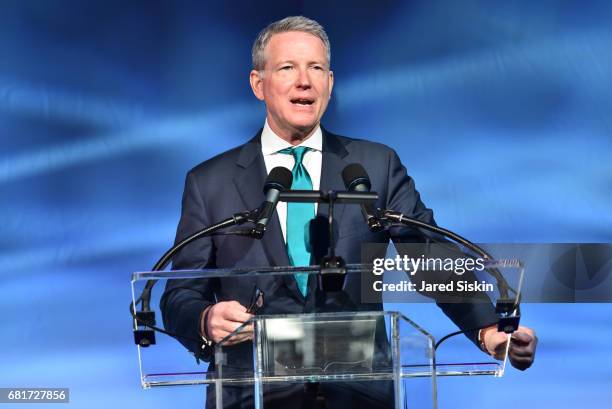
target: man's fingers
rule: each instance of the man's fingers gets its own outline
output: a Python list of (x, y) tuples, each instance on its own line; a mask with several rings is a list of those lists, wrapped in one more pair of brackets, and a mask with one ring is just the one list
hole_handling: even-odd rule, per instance
[(248, 336), (236, 336), (229, 338), (225, 341), (223, 345), (228, 346), (230, 346), (238, 344), (246, 341), (250, 339)]
[(241, 322), (229, 321), (226, 320), (221, 322), (218, 328), (228, 333), (231, 333), (237, 330), (241, 327), (242, 327), (240, 331), (241, 332), (248, 332), (247, 328), (251, 326), (251, 333), (252, 331), (252, 325), (250, 324), (246, 326), (243, 327), (244, 323)]
[(523, 371), (527, 369), (532, 366), (532, 361), (530, 360), (522, 360), (520, 361), (511, 361), (512, 366), (519, 370)]
[(223, 343), (226, 345), (234, 345), (252, 339), (253, 335), (253, 324), (251, 323), (243, 327), (244, 323), (251, 319), (253, 315), (246, 312), (246, 308), (236, 301), (218, 302), (213, 306), (208, 314), (207, 325), (207, 332), (214, 342), (219, 343), (230, 334), (240, 328), (240, 332), (234, 334)]
[(524, 346), (520, 346), (512, 345), (511, 344), (510, 353), (515, 355), (516, 356), (525, 357), (529, 357), (534, 355), (534, 351), (535, 349), (533, 345)]
[(233, 334), (230, 338), (226, 338), (232, 333), (220, 330), (218, 333), (218, 338), (214, 341), (218, 343), (225, 339), (226, 339), (223, 344), (229, 346), (233, 345), (252, 339), (252, 331), (242, 331), (238, 333)]
[(208, 313), (207, 326), (207, 331), (214, 341), (217, 342), (229, 333), (234, 331), (245, 322), (251, 319), (253, 315), (246, 313), (246, 308), (236, 301), (229, 301), (225, 302), (220, 302), (214, 305)]
[[(252, 338), (253, 330), (253, 324), (249, 324), (245, 326), (241, 323), (232, 321), (220, 320), (211, 324), (211, 329), (213, 341), (219, 342), (230, 334), (234, 333), (231, 338), (226, 341), (227, 345), (238, 343)], [(240, 328), (240, 332), (236, 333), (234, 332)]]
[(519, 327), (518, 331), (514, 332), (511, 338), (511, 344), (509, 356), (512, 366), (520, 370), (525, 370), (532, 366), (535, 356), (535, 352), (538, 340), (534, 331), (526, 327)]
[(232, 302), (228, 302), (224, 309), (222, 310), (222, 314), (223, 318), (230, 321), (239, 322), (245, 322), (251, 319), (253, 315), (246, 312), (246, 307), (242, 306), (242, 305), (235, 301), (230, 301)]
[(536, 346), (535, 341), (525, 346), (518, 346), (514, 344), (511, 345), (510, 352), (511, 356), (519, 358), (527, 358), (532, 360), (535, 355), (535, 350)]
[(520, 345), (528, 345), (532, 342), (533, 342), (534, 338), (533, 336), (525, 332), (517, 332), (519, 331), (512, 333), (511, 341), (513, 344)]
[(506, 350), (505, 343), (503, 343), (496, 347), (495, 352), (494, 350), (493, 356), (495, 359), (502, 360), (505, 358), (506, 354)]
[(503, 360), (505, 356), (508, 337), (506, 333), (494, 331), (490, 331), (489, 333), (485, 335), (485, 345), (487, 350), (494, 358), (499, 360)]
[(509, 352), (509, 356), (512, 358), (530, 358), (534, 355), (531, 352), (523, 350), (519, 350), (519, 351), (511, 349)]
[(510, 344), (508, 357), (512, 365), (519, 370), (524, 370), (530, 367), (533, 363), (538, 339), (537, 338), (534, 331), (529, 328), (520, 326), (510, 337), (506, 333), (494, 331), (485, 332), (484, 339), (486, 350), (495, 358), (501, 360), (505, 358), (507, 345), (510, 338)]
[(530, 367), (533, 363), (533, 356), (531, 357), (516, 357), (512, 352), (510, 355), (510, 361), (513, 367), (514, 367), (520, 370), (524, 370)]
[(220, 336), (221, 333), (224, 333), (226, 335), (235, 331), (244, 324), (240, 322), (230, 321), (220, 318), (209, 322), (209, 330), (213, 335)]
[(517, 333), (525, 333), (533, 337), (535, 337), (535, 331), (528, 327), (523, 326), (519, 326)]

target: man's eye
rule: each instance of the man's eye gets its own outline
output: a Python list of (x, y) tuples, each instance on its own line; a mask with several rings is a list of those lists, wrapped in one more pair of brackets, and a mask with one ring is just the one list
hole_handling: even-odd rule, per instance
[(281, 70), (289, 70), (293, 68), (292, 66), (283, 66), (282, 65)]

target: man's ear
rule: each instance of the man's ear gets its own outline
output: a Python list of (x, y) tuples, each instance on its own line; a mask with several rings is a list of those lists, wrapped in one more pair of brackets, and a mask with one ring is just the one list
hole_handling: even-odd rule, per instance
[(329, 97), (331, 98), (332, 91), (334, 83), (334, 80), (333, 71), (330, 70), (329, 73)]
[(252, 70), (250, 73), (250, 84), (253, 92), (256, 97), (260, 100), (264, 101), (263, 82), (263, 74), (257, 70)]

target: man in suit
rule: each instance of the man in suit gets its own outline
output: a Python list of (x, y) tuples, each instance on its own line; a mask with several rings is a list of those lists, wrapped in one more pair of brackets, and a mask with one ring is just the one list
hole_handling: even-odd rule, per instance
[[(183, 198), (182, 213), (176, 236), (177, 242), (199, 230), (234, 213), (258, 207), (263, 198), (261, 190), (267, 173), (276, 166), (286, 167), (294, 173), (293, 188), (321, 190), (344, 190), (341, 172), (350, 163), (360, 163), (368, 171), (373, 190), (380, 194), (376, 207), (392, 209), (434, 225), (433, 212), (423, 204), (413, 182), (393, 150), (381, 144), (334, 135), (321, 127), (320, 122), (332, 92), (334, 78), (330, 66), (330, 45), (326, 34), (317, 22), (303, 17), (289, 17), (271, 24), (260, 33), (253, 46), (253, 69), (250, 74), (250, 84), (256, 97), (265, 102), (267, 114), (263, 128), (247, 143), (208, 160), (188, 172)], [(246, 311), (255, 286), (267, 294), (261, 314), (300, 313), (332, 311), (381, 310), (382, 304), (361, 304), (359, 280), (348, 280), (343, 292), (328, 295), (318, 290), (314, 278), (297, 275), (284, 277), (231, 278), (198, 280), (175, 280), (168, 283), (161, 302), (164, 324), (167, 329), (184, 337), (180, 341), (200, 359), (212, 360), (210, 343), (218, 342), (253, 316)], [(318, 264), (329, 239), (312, 228), (318, 221), (327, 219), (327, 206), (285, 204), (280, 202), (262, 240), (231, 236), (218, 236), (200, 240), (186, 247), (172, 262), (175, 269), (301, 265)], [(334, 208), (336, 253), (348, 263), (360, 263), (361, 243), (388, 243), (390, 238), (397, 241), (414, 240), (414, 232), (405, 229), (377, 232), (369, 231), (358, 206), (338, 205)], [(323, 393), (332, 405), (341, 403), (347, 407), (389, 407), (393, 402), (386, 394), (388, 385), (383, 384), (378, 388), (325, 389)], [(490, 303), (440, 304), (444, 312), (461, 328), (475, 328), (496, 320)], [(534, 358), (536, 339), (531, 329), (521, 327), (514, 335), (509, 358), (520, 370), (529, 367)], [(492, 327), (482, 331), (471, 331), (465, 335), (494, 357), (502, 358), (506, 337)], [(251, 363), (250, 332), (231, 340), (226, 367), (243, 367)], [(295, 386), (277, 393), (277, 406), (309, 407), (314, 395), (305, 387)], [(252, 404), (249, 390), (237, 388), (224, 399), (237, 407), (247, 407)], [(202, 343), (192, 341), (202, 336)]]

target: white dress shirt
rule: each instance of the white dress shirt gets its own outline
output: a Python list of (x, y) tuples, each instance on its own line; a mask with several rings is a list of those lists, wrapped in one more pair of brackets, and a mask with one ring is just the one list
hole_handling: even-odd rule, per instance
[[(267, 174), (275, 167), (280, 166), (287, 168), (291, 171), (295, 163), (295, 159), (292, 155), (278, 153), (278, 151), (294, 146), (282, 139), (273, 132), (266, 120), (261, 136), (262, 151), (265, 163)], [(297, 146), (301, 146), (311, 148), (304, 155), (302, 162), (310, 176), (313, 186), (313, 190), (319, 190), (322, 162), (322, 132), (320, 126), (317, 127), (313, 134), (307, 139)], [(286, 230), (287, 204), (284, 202), (279, 202), (276, 209), (279, 219), (283, 237), (286, 244)], [(316, 202), (313, 216), (315, 216), (317, 209)]]

